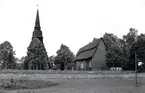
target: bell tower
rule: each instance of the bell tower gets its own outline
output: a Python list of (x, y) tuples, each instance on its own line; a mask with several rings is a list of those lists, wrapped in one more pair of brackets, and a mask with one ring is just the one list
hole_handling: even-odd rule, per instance
[(38, 38), (42, 43), (43, 45), (43, 38), (41, 29), (40, 25), (39, 14), (39, 10), (37, 8), (36, 20), (35, 21), (35, 25), (33, 33), (32, 40), (34, 38)]

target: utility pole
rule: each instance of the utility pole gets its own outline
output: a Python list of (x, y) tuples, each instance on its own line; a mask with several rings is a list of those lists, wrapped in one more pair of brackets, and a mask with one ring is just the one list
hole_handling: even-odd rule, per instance
[[(134, 47), (134, 55), (135, 56), (134, 59), (135, 59), (135, 85), (136, 85), (136, 88), (139, 85), (137, 84), (137, 66), (138, 66), (138, 62), (137, 62), (137, 50), (136, 47)], [(130, 31), (134, 31), (136, 33), (134, 39), (135, 39), (135, 42), (134, 42), (136, 44), (137, 41), (137, 34), (138, 34), (138, 30), (135, 29), (135, 28), (130, 28)], [(136, 46), (136, 45), (135, 45)]]
[(136, 50), (135, 53), (135, 80), (136, 88), (138, 86), (137, 83), (137, 65), (138, 67), (137, 57)]
[[(135, 48), (135, 80), (136, 88), (138, 86), (137, 81), (137, 68), (138, 64), (137, 59), (137, 50)], [(135, 44), (137, 40), (137, 34), (135, 37)], [(134, 29), (132, 29), (136, 31), (138, 30)]]

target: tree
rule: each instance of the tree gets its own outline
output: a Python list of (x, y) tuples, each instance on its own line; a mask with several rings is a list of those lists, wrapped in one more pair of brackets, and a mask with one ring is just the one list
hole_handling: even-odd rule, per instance
[(61, 64), (61, 70), (65, 70), (64, 69), (68, 64), (73, 62), (75, 56), (74, 55), (70, 50), (68, 46), (67, 48), (67, 46), (62, 44), (60, 48), (57, 52), (57, 55), (55, 59), (55, 64)]
[(47, 53), (44, 46), (38, 38), (34, 38), (31, 42), (27, 49), (27, 55), (24, 62), (24, 69), (32, 69), (43, 70), (48, 68), (48, 64), (47, 66), (48, 62), (48, 58)]
[(16, 64), (17, 62), (17, 69), (24, 69), (24, 62), (26, 57), (24, 56), (23, 56), (19, 59), (20, 58), (16, 58), (16, 62), (17, 60)]
[(133, 43), (130, 49), (130, 59), (131, 61), (130, 62), (133, 66), (133, 70), (134, 68), (134, 64), (135, 58), (134, 60), (135, 56), (134, 54), (136, 50), (137, 58), (138, 63), (140, 61), (144, 63), (145, 63), (145, 34), (141, 33), (138, 37), (137, 35), (137, 41)]
[(130, 32), (126, 34), (128, 35), (124, 35), (123, 38), (125, 42), (129, 49), (130, 49), (135, 41), (136, 37), (137, 37), (138, 31), (133, 28), (130, 28), (129, 31)]
[(104, 40), (107, 47), (107, 51), (106, 56), (107, 64), (109, 67), (116, 66), (114, 67), (118, 66), (122, 66), (124, 61), (126, 60), (126, 59), (123, 54), (123, 44), (124, 44), (123, 40), (119, 38), (115, 35), (110, 33), (105, 33), (103, 37)]
[(123, 38), (123, 39), (125, 43), (124, 45), (127, 59), (128, 59), (127, 64), (127, 70), (134, 70), (135, 68), (135, 50), (137, 54), (137, 59), (138, 61), (144, 58), (144, 47), (143, 49), (144, 45), (144, 39), (145, 35), (144, 34), (140, 34), (138, 37), (138, 31), (134, 28), (130, 28), (128, 33), (126, 34), (128, 35), (124, 35)]
[(103, 36), (103, 38), (107, 47), (107, 49), (110, 49), (113, 44), (115, 44), (115, 46), (118, 42), (118, 37), (115, 35), (111, 33), (105, 33)]
[(16, 67), (15, 56), (14, 58), (15, 52), (14, 53), (13, 48), (10, 42), (6, 41), (0, 44), (0, 61), (2, 68), (7, 69), (13, 69)]
[(55, 56), (53, 55), (49, 57), (49, 62), (52, 68), (53, 65), (54, 67), (55, 60)]

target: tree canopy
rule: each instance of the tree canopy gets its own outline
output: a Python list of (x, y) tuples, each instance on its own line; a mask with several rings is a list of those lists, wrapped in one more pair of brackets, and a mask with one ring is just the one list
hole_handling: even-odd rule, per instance
[(12, 46), (10, 42), (6, 41), (0, 44), (0, 59), (1, 67), (5, 69), (14, 69), (16, 65), (15, 60), (15, 56), (14, 58), (15, 53)]
[(57, 53), (57, 56), (55, 58), (55, 64), (64, 64), (64, 66), (65, 66), (70, 63), (73, 62), (75, 56), (74, 56), (73, 52), (70, 51), (69, 47), (67, 47), (67, 46), (62, 44), (60, 48), (56, 53)]
[(105, 42), (107, 47), (107, 51), (106, 58), (108, 66), (118, 66), (115, 64), (117, 64), (123, 67), (124, 69), (133, 70), (135, 66), (134, 67), (135, 63), (135, 50), (137, 54), (137, 61), (140, 61), (145, 63), (145, 34), (141, 33), (142, 34), (138, 35), (138, 31), (134, 28), (130, 28), (128, 33), (121, 38), (119, 38), (115, 35), (111, 33), (105, 33), (103, 37), (103, 38)]
[(121, 66), (121, 61), (124, 61), (125, 59), (124, 55), (123, 54), (123, 43), (124, 43), (122, 39), (118, 38), (116, 35), (109, 33), (105, 33), (103, 37), (103, 38), (105, 42), (107, 47), (107, 51), (106, 58), (108, 66), (119, 66), (117, 65)]
[(27, 55), (24, 62), (24, 68), (27, 69), (34, 69), (43, 70), (48, 68), (48, 64), (47, 66), (48, 62), (48, 58), (47, 53), (44, 46), (38, 38), (34, 38), (31, 42), (27, 49)]

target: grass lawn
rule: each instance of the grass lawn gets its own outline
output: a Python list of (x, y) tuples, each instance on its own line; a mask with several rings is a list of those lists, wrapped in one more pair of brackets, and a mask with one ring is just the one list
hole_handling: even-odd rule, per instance
[(138, 83), (139, 81), (139, 87), (136, 87), (135, 85), (134, 78), (127, 78), (125, 79), (119, 78), (110, 79), (112, 78), (108, 79), (72, 79), (56, 80), (61, 85), (50, 88), (46, 88), (42, 90), (35, 90), (39, 93), (39, 92), (46, 93), (145, 93), (145, 79), (143, 78), (139, 78)]
[[(135, 78), (131, 77), (127, 77), (107, 78), (97, 78), (93, 79), (93, 78), (84, 79), (78, 78), (80, 79), (73, 78), (69, 79), (63, 78), (46, 78), (48, 76), (45, 74), (45, 78), (42, 78), (43, 79), (45, 79), (44, 82), (49, 81), (53, 82), (57, 82), (58, 84), (57, 86), (53, 86), (44, 88), (34, 89), (16, 90), (6, 90), (2, 89), (1, 88), (0, 93), (145, 93), (145, 78), (143, 77), (139, 77), (138, 80), (139, 85), (137, 88), (135, 85)], [(30, 80), (35, 79), (41, 79), (37, 77), (44, 77), (42, 74), (38, 75), (31, 76)], [(26, 74), (24, 77), (17, 75), (14, 77), (14, 75), (13, 74), (14, 79), (16, 77), (16, 79), (22, 79), (26, 78)], [(4, 77), (5, 79), (7, 75), (8, 77), (8, 74)], [(52, 75), (50, 74), (49, 74), (48, 77)], [(33, 82), (35, 84), (38, 82)], [(1, 77), (0, 79), (2, 79), (2, 75)], [(33, 85), (32, 82), (30, 83)], [(29, 79), (28, 76), (27, 79)], [(40, 85), (42, 83), (41, 81)], [(71, 77), (71, 74), (70, 75)]]

